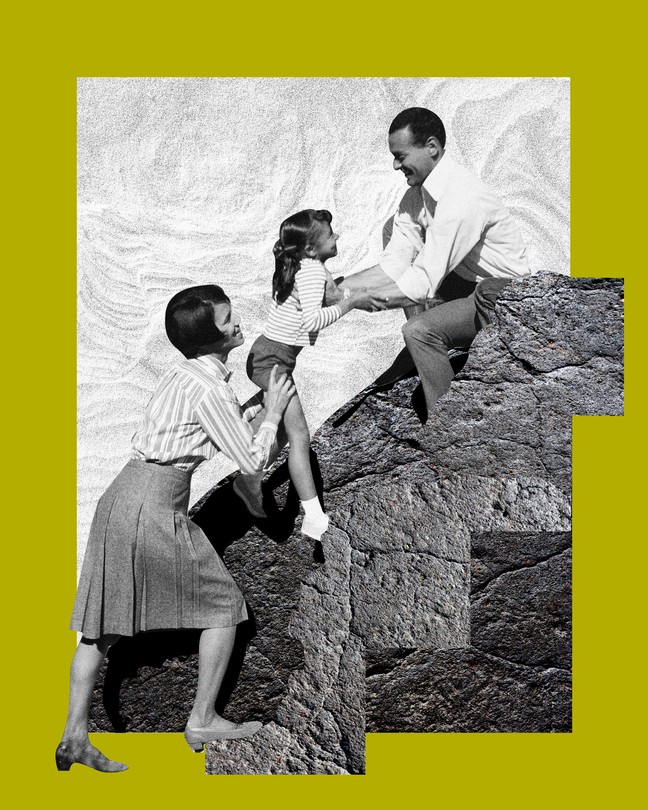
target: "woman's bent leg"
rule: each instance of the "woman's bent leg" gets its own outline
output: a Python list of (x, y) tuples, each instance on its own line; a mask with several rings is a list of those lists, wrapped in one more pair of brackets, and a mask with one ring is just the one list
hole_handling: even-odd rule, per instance
[(224, 729), (231, 728), (237, 725), (220, 717), (215, 711), (215, 702), (221, 687), (229, 662), (233, 648), (236, 632), (236, 626), (204, 629), (201, 634), (199, 646), (199, 668), (197, 692), (191, 712), (186, 725), (192, 728), (203, 728), (211, 726)]
[(88, 719), (92, 693), (101, 664), (110, 646), (118, 640), (119, 636), (104, 636), (96, 640), (81, 639), (73, 658), (70, 679), (70, 693), (68, 715), (62, 740), (56, 751), (56, 762), (59, 770), (68, 770), (73, 763), (80, 763), (100, 771), (109, 772), (123, 771), (128, 767), (122, 763), (109, 760), (88, 741)]
[(196, 698), (184, 732), (185, 739), (192, 749), (198, 753), (206, 742), (224, 739), (244, 738), (252, 735), (262, 728), (262, 722), (255, 721), (238, 724), (226, 720), (216, 713), (214, 705), (231, 657), (236, 631), (236, 626), (230, 627), (204, 629), (201, 635), (199, 650), (199, 674)]

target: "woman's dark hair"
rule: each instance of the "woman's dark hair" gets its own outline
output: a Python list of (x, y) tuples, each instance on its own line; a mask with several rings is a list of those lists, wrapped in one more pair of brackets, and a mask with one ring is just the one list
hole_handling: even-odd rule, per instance
[(389, 129), (390, 135), (397, 131), (409, 127), (412, 134), (413, 144), (419, 146), (424, 146), (430, 137), (436, 137), (441, 147), (445, 148), (446, 134), (444, 126), (440, 118), (433, 112), (425, 108), (415, 107), (401, 111), (393, 120)]
[(295, 214), (283, 221), (280, 227), (280, 236), (273, 248), (273, 253), (275, 257), (275, 271), (273, 277), (273, 297), (278, 303), (282, 303), (288, 298), (294, 286), (295, 276), (300, 267), (300, 261), (303, 257), (310, 238), (319, 223), (331, 224), (332, 218), (331, 212), (325, 210), (306, 209)]
[(212, 284), (187, 288), (174, 295), (167, 306), (165, 316), (165, 326), (167, 335), (171, 343), (188, 358), (194, 357), (201, 348), (212, 345), (223, 338), (223, 333), (216, 327), (214, 319), (214, 304), (231, 303), (220, 286)]

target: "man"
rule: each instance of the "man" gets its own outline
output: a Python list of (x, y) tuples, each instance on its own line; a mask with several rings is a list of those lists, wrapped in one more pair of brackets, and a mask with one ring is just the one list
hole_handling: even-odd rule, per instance
[(415, 107), (404, 110), (392, 121), (389, 131), (389, 148), (394, 157), (393, 168), (404, 173), (409, 186), (394, 217), (392, 234), (378, 265), (347, 277), (340, 286), (352, 290), (363, 287), (386, 299), (388, 308), (404, 307), (407, 315), (414, 313), (402, 328), (405, 341), (419, 373), (428, 411), (449, 388), (454, 374), (448, 356), (449, 349), (469, 346), (480, 328), (489, 322), (499, 291), (512, 280), (529, 274), (525, 245), (517, 225), (499, 200), (480, 180), (458, 164), (445, 152), (446, 134), (441, 118), (428, 109)]

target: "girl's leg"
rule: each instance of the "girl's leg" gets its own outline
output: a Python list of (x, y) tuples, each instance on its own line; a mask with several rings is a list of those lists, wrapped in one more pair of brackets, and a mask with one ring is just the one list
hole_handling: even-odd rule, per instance
[[(277, 446), (269, 459), (265, 470), (255, 474), (239, 474), (235, 480), (233, 486), (234, 492), (244, 503), (250, 514), (259, 519), (267, 518), (263, 503), (262, 483), (267, 471), (287, 442), (286, 430), (281, 422), (277, 432)], [(266, 418), (266, 411), (264, 407), (250, 423), (255, 433)]]
[(64, 733), (56, 752), (56, 759), (58, 770), (68, 770), (73, 763), (81, 763), (100, 771), (113, 772), (125, 770), (127, 766), (122, 763), (108, 759), (90, 743), (88, 736), (88, 718), (92, 693), (101, 664), (110, 646), (118, 640), (119, 636), (104, 636), (97, 640), (81, 639), (73, 658), (71, 669), (69, 709)]
[(328, 519), (321, 507), (314, 482), (310, 460), (310, 434), (299, 398), (296, 393), (289, 403), (284, 414), (284, 423), (289, 444), (289, 452), (288, 465), (291, 479), (296, 489), (305, 512), (305, 516), (302, 526), (302, 532), (318, 540), (328, 527)]
[(289, 453), (288, 464), (291, 479), (302, 502), (317, 497), (310, 461), (310, 435), (308, 427), (298, 395), (294, 394), (285, 411), (283, 420), (289, 444)]

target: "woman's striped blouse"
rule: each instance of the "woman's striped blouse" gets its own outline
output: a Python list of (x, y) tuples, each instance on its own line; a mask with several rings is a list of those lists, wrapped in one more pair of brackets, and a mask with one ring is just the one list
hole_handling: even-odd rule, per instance
[(250, 474), (263, 470), (267, 464), (276, 438), (276, 426), (264, 421), (255, 435), (249, 422), (263, 408), (261, 391), (242, 408), (228, 382), (232, 372), (212, 354), (197, 358), (184, 360), (165, 374), (147, 407), (142, 425), (132, 439), (132, 458), (178, 467), (191, 472), (203, 461), (211, 458), (220, 450), (237, 463), (242, 472)]

